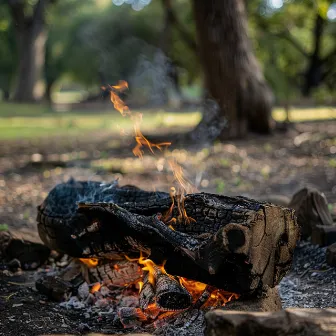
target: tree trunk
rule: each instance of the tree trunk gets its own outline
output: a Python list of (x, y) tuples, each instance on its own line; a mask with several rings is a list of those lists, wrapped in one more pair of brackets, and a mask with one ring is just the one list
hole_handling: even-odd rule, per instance
[(243, 0), (228, 0), (224, 1), (216, 0), (193, 0), (193, 4), (200, 49), (200, 55), (204, 70), (205, 84), (210, 99), (216, 102), (217, 107), (212, 106), (212, 110), (205, 110), (203, 119), (193, 133), (193, 137), (201, 136), (215, 137), (221, 139), (232, 137), (244, 137), (249, 130), (261, 133), (269, 133), (271, 129), (271, 118), (270, 118), (272, 95), (266, 83), (259, 65), (254, 55), (250, 41), (247, 34), (247, 21)]
[(8, 100), (9, 102), (9, 99), (10, 95), (9, 90), (5, 89), (3, 89), (3, 100), (7, 102)]
[(18, 47), (20, 58), (18, 69), (17, 83), (13, 100), (20, 102), (30, 102), (35, 101), (39, 98), (37, 90), (37, 84), (41, 77), (44, 65), (45, 57), (45, 46), (47, 35), (44, 24), (40, 22), (32, 22), (32, 25), (26, 25), (24, 30), (17, 31), (17, 35)]
[(16, 42), (19, 58), (16, 87), (13, 99), (19, 102), (27, 102), (34, 101), (38, 98), (37, 93), (37, 86), (38, 82), (41, 77), (45, 62), (45, 49), (47, 34), (45, 19), (45, 11), (50, 2), (54, 2), (54, 0), (40, 0), (36, 2), (29, 14), (25, 10), (25, 3), (21, 1), (16, 1), (12, 0), (8, 2), (10, 11), (15, 28), (16, 38)]
[(320, 55), (323, 33), (325, 25), (325, 20), (321, 17), (319, 13), (317, 13), (315, 21), (315, 26), (313, 31), (314, 49), (312, 54), (309, 59), (309, 63), (308, 68), (304, 76), (304, 82), (302, 92), (304, 96), (310, 96), (312, 88), (316, 87), (320, 84), (323, 79), (323, 62)]

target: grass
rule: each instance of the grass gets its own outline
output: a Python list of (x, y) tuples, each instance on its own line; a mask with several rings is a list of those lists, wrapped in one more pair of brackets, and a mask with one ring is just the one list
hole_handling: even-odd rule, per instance
[[(77, 135), (83, 133), (83, 131), (92, 131), (107, 130), (118, 133), (122, 130), (128, 132), (132, 132), (132, 122), (127, 118), (123, 117), (111, 107), (110, 111), (103, 111), (99, 110), (95, 111), (69, 112), (57, 112), (51, 113), (48, 107), (44, 105), (33, 105), (6, 103), (0, 103), (0, 139), (9, 139), (32, 138), (59, 135)], [(163, 110), (148, 110), (143, 112), (143, 121), (142, 128), (143, 132), (147, 132), (167, 128), (181, 127), (190, 128), (194, 126), (199, 122), (201, 115), (199, 111), (187, 112), (166, 112)], [(336, 119), (336, 110), (328, 107), (321, 107), (319, 108), (295, 109), (290, 112), (290, 119), (295, 122), (307, 120), (326, 119)], [(285, 120), (285, 112), (279, 108), (273, 110), (273, 116), (276, 120), (281, 121)]]

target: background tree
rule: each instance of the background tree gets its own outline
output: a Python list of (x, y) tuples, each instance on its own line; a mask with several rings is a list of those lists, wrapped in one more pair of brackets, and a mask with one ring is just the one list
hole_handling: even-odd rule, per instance
[(251, 15), (254, 31), (257, 32), (257, 37), (268, 46), (272, 45), (272, 58), (283, 63), (290, 63), (292, 65), (283, 70), (284, 75), (292, 71), (291, 79), (301, 91), (304, 96), (311, 96), (313, 89), (325, 84), (331, 91), (334, 86), (336, 54), (336, 22), (328, 19), (327, 14), (328, 10), (334, 1), (330, 0), (307, 1), (294, 0), (285, 4), (279, 8), (270, 7), (268, 2), (253, 1), (249, 3), (249, 8)]
[(3, 93), (3, 100), (9, 100), (11, 87), (15, 72), (17, 60), (17, 54), (15, 46), (15, 40), (14, 29), (9, 17), (8, 8), (4, 4), (0, 4), (0, 89)]
[[(199, 50), (205, 78), (205, 87), (208, 92), (208, 96), (216, 102), (218, 107), (217, 111), (209, 118), (205, 109), (203, 119), (195, 130), (195, 135), (203, 134), (212, 129), (217, 129), (216, 137), (222, 138), (233, 137), (243, 137), (250, 130), (262, 133), (269, 133), (271, 129), (270, 117), (272, 96), (269, 88), (264, 78), (260, 67), (254, 55), (251, 43), (248, 36), (247, 20), (243, 0), (228, 0), (224, 1), (216, 0), (205, 1), (201, 0), (193, 0), (193, 5), (199, 44)], [(226, 119), (228, 125), (224, 128), (218, 126), (223, 124)]]
[(15, 30), (16, 42), (19, 58), (17, 73), (16, 87), (13, 99), (20, 102), (33, 101), (37, 99), (37, 85), (43, 71), (45, 56), (45, 46), (47, 37), (46, 16), (46, 10), (49, 5), (57, 0), (40, 0), (36, 1), (16, 0), (9, 0), (5, 2), (9, 5), (9, 10)]

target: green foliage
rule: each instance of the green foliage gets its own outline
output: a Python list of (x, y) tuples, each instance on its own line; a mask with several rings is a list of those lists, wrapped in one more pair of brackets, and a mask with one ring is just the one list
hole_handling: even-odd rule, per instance
[[(135, 11), (128, 5), (114, 6), (110, 0), (63, 0), (54, 2), (53, 6), (48, 7), (47, 18), (49, 32), (46, 50), (46, 61), (44, 77), (48, 87), (52, 87), (56, 83), (75, 83), (97, 91), (102, 82), (115, 83), (121, 78), (132, 82), (136, 76), (140, 76), (142, 83), (152, 79), (141, 76), (156, 60), (157, 52), (162, 46), (162, 35), (164, 24), (164, 13), (161, 1), (153, 1), (141, 11)], [(261, 0), (246, 1), (250, 33), (257, 55), (264, 69), (265, 75), (274, 91), (278, 101), (287, 101), (298, 95), (303, 79), (303, 74), (309, 64), (309, 59), (303, 54), (310, 54), (314, 49), (313, 31), (317, 13), (324, 19), (324, 31), (322, 40), (321, 57), (331, 54), (335, 46), (336, 22), (327, 21), (327, 12), (332, 0), (321, 0), (309, 1), (297, 0), (285, 1), (280, 9), (270, 7), (271, 1)], [(0, 88), (9, 91), (15, 75), (18, 61), (14, 30), (6, 2), (0, 0)], [(202, 76), (197, 53), (188, 46), (177, 27), (173, 25), (171, 39), (172, 43), (168, 55), (178, 67), (182, 85), (200, 84)], [(180, 25), (192, 41), (196, 41), (193, 13), (190, 0), (173, 0), (172, 5)], [(330, 95), (335, 71), (330, 70), (330, 74), (325, 77), (323, 85), (312, 95), (319, 101), (326, 101)], [(31, 14), (36, 0), (25, 0), (25, 14)], [(336, 57), (330, 57), (324, 66), (331, 69)], [(148, 90), (138, 87), (139, 94), (148, 95)], [(283, 36), (289, 33), (297, 45)]]
[(263, 65), (266, 77), (275, 92), (277, 98), (281, 100), (287, 100), (298, 95), (299, 90), (302, 86), (303, 78), (303, 74), (309, 65), (310, 60), (309, 57), (314, 51), (314, 38), (313, 33), (315, 26), (316, 18), (319, 13), (323, 19), (324, 31), (322, 39), (322, 45), (321, 52), (319, 56), (323, 58), (330, 53), (335, 44), (335, 36), (336, 23), (327, 20), (326, 13), (333, 0), (306, 1), (298, 0), (284, 1), (283, 6), (278, 9), (268, 7), (271, 1), (247, 1), (249, 17), (250, 31), (257, 54), (258, 58)]
[(148, 46), (157, 44), (162, 19), (158, 12), (160, 8), (155, 7), (149, 11), (136, 12), (125, 6), (118, 7), (110, 5), (102, 8), (93, 5), (92, 1), (83, 1), (78, 9), (78, 4), (72, 16), (65, 16), (60, 20), (62, 13), (72, 11), (65, 8), (74, 6), (72, 0), (55, 7), (51, 20), (53, 23), (50, 30), (49, 44), (51, 48), (49, 71), (51, 77), (55, 77), (56, 72), (69, 75), (72, 79), (89, 87), (105, 80), (112, 83), (122, 78), (127, 80), (137, 65), (138, 56), (144, 53), (153, 53)]
[(0, 224), (0, 231), (8, 231), (9, 229), (7, 224)]

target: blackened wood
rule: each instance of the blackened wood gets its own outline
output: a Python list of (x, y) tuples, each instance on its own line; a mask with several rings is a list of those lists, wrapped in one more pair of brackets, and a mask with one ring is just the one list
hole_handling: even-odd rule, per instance
[(157, 308), (157, 312), (168, 311), (175, 311), (184, 310), (190, 307), (192, 302), (192, 298), (189, 292), (174, 278), (164, 273), (158, 268), (155, 266), (152, 268), (156, 271), (152, 273), (150, 278), (146, 271), (143, 281), (143, 286), (140, 292), (140, 308), (147, 314), (151, 313), (148, 309), (149, 306), (154, 306)]
[(259, 202), (241, 197), (229, 197), (207, 194), (192, 194), (185, 197), (185, 208), (188, 215), (197, 221), (188, 224), (182, 221), (176, 223), (174, 231), (161, 221), (161, 215), (150, 217), (133, 214), (113, 204), (87, 204), (79, 209), (80, 214), (85, 217), (85, 223), (100, 223), (95, 230), (84, 229), (74, 234), (78, 237), (73, 241), (82, 248), (87, 257), (95, 255), (103, 257), (111, 253), (125, 253), (140, 250), (151, 253), (149, 257), (157, 263), (166, 261), (165, 267), (168, 274), (184, 277), (209, 284), (239, 294), (249, 294), (262, 291), (265, 286), (275, 287), (290, 268), (293, 251), (299, 236), (299, 229), (292, 210), (269, 204)]
[[(161, 266), (164, 261), (167, 273), (174, 276), (180, 276), (206, 283), (213, 286), (243, 295), (255, 294), (268, 287), (275, 287), (290, 268), (294, 248), (299, 236), (299, 228), (293, 210), (243, 197), (230, 197), (205, 193), (186, 194), (181, 205), (180, 196), (172, 198), (167, 193), (142, 191), (137, 188), (119, 187), (116, 183), (108, 184), (71, 181), (55, 186), (38, 210), (38, 225), (41, 238), (46, 245), (75, 257), (86, 258), (119, 259), (125, 255), (139, 257), (139, 251)], [(185, 212), (178, 212), (183, 204)]]

